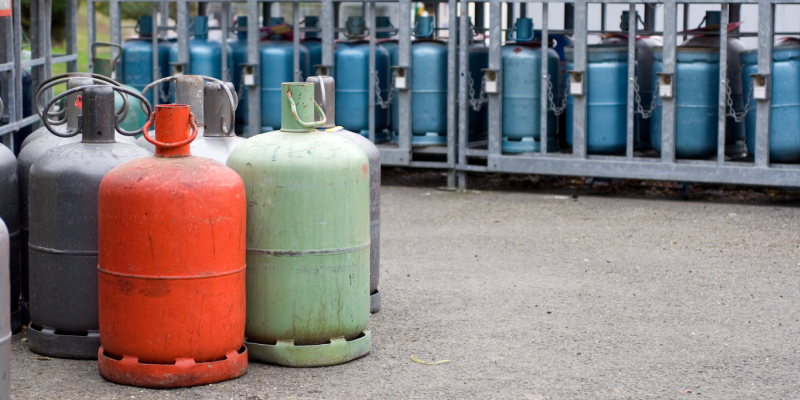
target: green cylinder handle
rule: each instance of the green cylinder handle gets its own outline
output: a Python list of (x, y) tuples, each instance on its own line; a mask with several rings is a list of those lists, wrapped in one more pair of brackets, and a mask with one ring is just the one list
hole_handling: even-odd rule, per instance
[(298, 124), (303, 127), (308, 128), (313, 128), (321, 126), (326, 124), (326, 117), (322, 109), (315, 100), (314, 102), (314, 106), (321, 119), (320, 121), (303, 122), (297, 114), (296, 105), (292, 97), (291, 89), (287, 89), (286, 93), (289, 103), (291, 107), (292, 115)]

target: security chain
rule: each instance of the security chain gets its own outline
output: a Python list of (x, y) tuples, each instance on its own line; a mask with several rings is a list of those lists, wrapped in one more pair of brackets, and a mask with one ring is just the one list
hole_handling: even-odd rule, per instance
[(553, 86), (551, 81), (551, 77), (549, 74), (545, 74), (544, 77), (547, 81), (548, 97), (549, 106), (548, 110), (553, 111), (556, 116), (560, 115), (566, 110), (569, 93), (569, 81), (566, 82), (566, 86), (564, 95), (561, 106), (556, 106), (555, 101), (554, 103)]
[(381, 96), (381, 91), (379, 79), (377, 71), (373, 71), (375, 85), (376, 101), (379, 106), (383, 109), (387, 109), (391, 104), (393, 100), (393, 93), (395, 85), (395, 71), (392, 72), (391, 84), (389, 90), (389, 94), (386, 101), (383, 100)]
[(484, 75), (482, 79), (479, 95), (477, 99), (475, 98), (474, 81), (471, 75), (470, 71), (468, 76), (469, 90), (469, 103), (474, 111), (479, 112), (481, 109), (483, 104), (488, 102), (488, 97), (485, 96), (486, 75)]
[(750, 89), (745, 105), (745, 108), (743, 112), (739, 113), (736, 112), (733, 105), (733, 101), (731, 95), (731, 89), (729, 85), (730, 81), (727, 79), (725, 80), (726, 90), (726, 100), (728, 108), (728, 115), (732, 117), (736, 123), (741, 123), (745, 118), (750, 108), (750, 104), (753, 98), (754, 86), (754, 82), (751, 82)]
[(651, 117), (655, 109), (658, 95), (657, 89), (652, 92), (652, 96), (651, 103), (648, 109), (644, 109), (641, 103), (640, 89), (638, 83), (638, 77), (633, 77), (634, 91), (635, 100), (636, 108), (636, 113), (641, 114), (642, 119), (647, 119)]

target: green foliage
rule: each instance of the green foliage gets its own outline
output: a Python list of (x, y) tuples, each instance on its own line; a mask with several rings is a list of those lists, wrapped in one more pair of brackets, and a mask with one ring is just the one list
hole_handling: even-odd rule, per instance
[[(122, 2), (120, 5), (122, 19), (131, 19), (135, 20), (142, 15), (152, 15), (152, 3), (146, 2)], [(105, 15), (109, 15), (109, 2), (99, 2), (95, 3), (97, 12)]]
[[(52, 0), (51, 25), (51, 33), (53, 43), (60, 42), (65, 35), (65, 23), (66, 1), (62, 0)], [(22, 13), (21, 22), (23, 26), (23, 31), (30, 36), (31, 15), (30, 8), (32, 0), (21, 0), (21, 9)]]

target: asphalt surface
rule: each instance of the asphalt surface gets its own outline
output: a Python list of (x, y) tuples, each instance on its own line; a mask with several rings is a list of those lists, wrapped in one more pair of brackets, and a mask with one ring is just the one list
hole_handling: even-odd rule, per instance
[[(799, 348), (800, 218), (795, 197), (755, 190), (757, 201), (749, 202), (733, 188), (729, 197), (683, 201), (679, 190), (667, 196), (651, 194), (646, 188), (637, 193), (599, 195), (583, 184), (544, 190), (510, 191), (515, 187), (461, 193), (436, 190), (443, 180), (438, 172), (415, 177), (388, 171), (384, 183), (414, 186), (384, 186), (382, 193), (382, 310), (370, 318), (374, 349), (366, 357), (338, 367), (295, 369), (252, 363), (248, 374), (237, 380), (207, 386), (173, 390), (146, 390), (107, 383), (98, 375), (96, 362), (48, 359), (32, 354), (24, 343), (25, 333), (13, 336), (12, 391), (15, 399), (407, 399), (606, 399), (681, 399), (685, 398), (758, 399), (800, 398)], [(411, 356), (427, 361), (450, 360), (437, 366), (412, 362)], [(475, 186), (496, 189), (488, 180)]]

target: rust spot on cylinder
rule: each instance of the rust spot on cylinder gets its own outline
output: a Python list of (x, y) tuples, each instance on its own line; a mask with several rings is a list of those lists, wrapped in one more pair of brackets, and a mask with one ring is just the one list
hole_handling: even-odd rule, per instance
[(514, 53), (518, 53), (522, 51), (522, 48), (518, 47), (516, 47), (513, 51)]
[(362, 178), (363, 178), (367, 177), (368, 173), (368, 166), (365, 162), (362, 166)]

